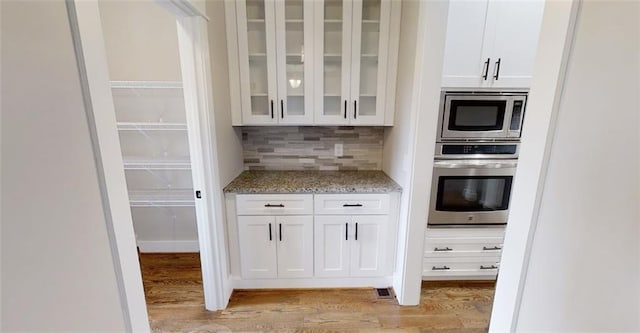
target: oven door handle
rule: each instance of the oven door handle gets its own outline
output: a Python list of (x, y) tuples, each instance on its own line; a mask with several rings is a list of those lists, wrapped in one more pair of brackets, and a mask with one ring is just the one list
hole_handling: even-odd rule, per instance
[(513, 168), (517, 167), (517, 160), (502, 160), (498, 161), (486, 160), (446, 160), (441, 161), (434, 161), (434, 168), (444, 168), (452, 169), (471, 168), (492, 169), (509, 168)]

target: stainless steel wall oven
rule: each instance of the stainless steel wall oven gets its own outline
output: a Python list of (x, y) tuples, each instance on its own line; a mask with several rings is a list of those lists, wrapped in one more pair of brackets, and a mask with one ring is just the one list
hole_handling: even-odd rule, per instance
[(441, 96), (439, 124), (431, 193), (431, 204), (428, 224), (444, 226), (495, 225), (506, 224), (519, 151), (519, 144), (527, 96), (527, 92), (452, 92), (444, 91)]

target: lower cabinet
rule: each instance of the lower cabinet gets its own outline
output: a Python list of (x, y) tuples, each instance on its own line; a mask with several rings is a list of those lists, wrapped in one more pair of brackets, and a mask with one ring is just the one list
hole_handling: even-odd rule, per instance
[(386, 256), (389, 252), (389, 245), (386, 238), (389, 219), (387, 215), (363, 215), (359, 216), (315, 216), (315, 276), (320, 277), (362, 277), (383, 276), (390, 273), (390, 267)]
[(504, 235), (504, 228), (427, 228), (425, 239), (423, 266), (423, 279), (427, 280), (488, 279), (495, 279), (498, 273)]
[(238, 216), (239, 239), (242, 276), (246, 278), (304, 278), (313, 276), (313, 216)]

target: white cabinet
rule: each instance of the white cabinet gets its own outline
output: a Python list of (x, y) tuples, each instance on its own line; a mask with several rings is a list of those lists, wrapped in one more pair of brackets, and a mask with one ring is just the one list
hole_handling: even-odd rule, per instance
[(386, 236), (387, 234), (388, 215), (363, 215), (361, 216), (315, 216), (315, 274), (319, 277), (354, 277), (383, 276), (390, 273), (388, 262), (386, 255), (390, 251)]
[(423, 265), (423, 280), (435, 279), (439, 280), (446, 279), (495, 279), (499, 266), (504, 235), (504, 228), (426, 228)]
[(397, 41), (399, 37), (399, 29), (400, 1), (383, 1), (379, 0), (365, 1), (358, 0), (352, 1), (327, 0), (315, 2), (315, 45), (317, 73), (316, 85), (315, 123), (333, 125), (375, 125), (392, 124), (392, 114), (389, 122), (385, 124), (385, 112), (393, 113), (397, 58)]
[(234, 125), (392, 125), (393, 117), (400, 15), (400, 2), (385, 0), (329, 0), (323, 1), (281, 0), (226, 1), (226, 10), (231, 101)]
[(390, 273), (391, 267), (389, 253), (393, 253), (391, 246), (390, 230), (396, 230), (390, 228), (391, 199), (388, 194), (318, 194), (314, 196), (315, 222), (315, 274), (319, 277), (358, 277), (383, 276)]
[(313, 273), (313, 216), (238, 216), (238, 226), (242, 276), (246, 278), (298, 278), (311, 277)]
[(309, 124), (313, 121), (312, 106), (312, 75), (311, 70), (312, 62), (305, 58), (305, 54), (310, 54), (312, 25), (312, 17), (311, 4), (298, 0), (249, 0), (232, 3), (227, 1), (227, 7), (233, 7), (228, 17), (229, 24), (237, 24), (231, 30), (237, 34), (229, 44), (233, 44), (229, 52), (230, 76), (238, 75), (240, 80), (232, 80), (232, 90), (236, 89), (231, 98), (240, 99), (233, 101), (234, 112), (240, 111), (242, 124), (249, 125), (290, 124)]
[(240, 252), (241, 272), (243, 278), (252, 279), (277, 278), (303, 278), (313, 276), (313, 199), (311, 194), (247, 194), (236, 196), (236, 212), (238, 216), (238, 239)]
[(525, 88), (529, 87), (533, 72), (533, 68), (544, 5), (544, 1), (538, 0), (504, 1), (492, 0), (466, 1), (460, 0), (450, 1), (443, 71), (442, 87), (478, 88)]

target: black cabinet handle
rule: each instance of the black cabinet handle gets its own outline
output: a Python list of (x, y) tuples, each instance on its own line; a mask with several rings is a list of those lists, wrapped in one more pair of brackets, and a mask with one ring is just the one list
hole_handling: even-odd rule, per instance
[(483, 250), (488, 251), (499, 250), (503, 249), (502, 248), (498, 246), (490, 247), (483, 246)]
[(499, 75), (501, 60), (501, 58), (499, 58), (497, 62), (495, 64), (496, 68), (496, 72), (494, 76), (495, 80), (497, 80), (499, 79)]
[(358, 101), (354, 100), (354, 119), (358, 118), (357, 117), (357, 102)]
[(436, 247), (435, 246), (434, 251), (438, 252), (445, 251), (451, 251), (454, 249), (448, 248), (450, 247), (440, 248)]
[(488, 72), (489, 68), (490, 58), (487, 58), (486, 62), (484, 62), (483, 70), (484, 74), (482, 76), (485, 81), (487, 80), (488, 76)]
[(274, 104), (273, 100), (270, 101), (271, 113), (271, 117), (273, 120), (274, 116)]
[(356, 221), (355, 226), (355, 240), (358, 240), (358, 224)]
[(201, 192), (202, 191), (199, 190), (195, 191), (195, 194), (196, 198), (201, 199), (202, 197)]
[(498, 267), (495, 265), (488, 266), (480, 265), (480, 269), (483, 270), (497, 269)]
[(279, 227), (279, 240), (281, 243), (282, 239), (282, 225), (280, 222)]
[(275, 207), (282, 208), (286, 207), (282, 204), (265, 204), (264, 207), (271, 208)]
[(364, 205), (360, 204), (343, 204), (343, 207), (361, 207)]
[(269, 223), (269, 240), (272, 241), (272, 232), (271, 223)]
[(345, 223), (345, 240), (348, 240), (348, 223)]
[(281, 104), (280, 102), (281, 110), (281, 117), (283, 120), (284, 116), (284, 108), (283, 101), (281, 98)]
[(347, 119), (347, 100), (345, 100), (344, 103), (344, 119)]
[(441, 267), (434, 266), (433, 265), (432, 270), (448, 270), (451, 268), (445, 265)]

